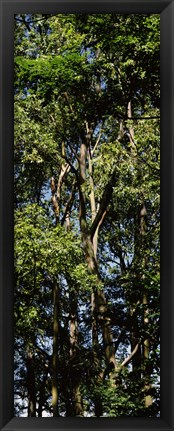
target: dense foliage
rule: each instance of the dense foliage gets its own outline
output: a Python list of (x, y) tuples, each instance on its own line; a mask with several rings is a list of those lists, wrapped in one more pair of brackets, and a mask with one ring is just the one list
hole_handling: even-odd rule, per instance
[(159, 320), (160, 270), (160, 189), (159, 70), (159, 51), (160, 35), (158, 15), (78, 14), (41, 15), (15, 15), (14, 140), (14, 176), (15, 266), (15, 298), (14, 305), (15, 327), (15, 380), (14, 387), (16, 416), (137, 416), (156, 417), (160, 415), (159, 392), (159, 347), (160, 343)]

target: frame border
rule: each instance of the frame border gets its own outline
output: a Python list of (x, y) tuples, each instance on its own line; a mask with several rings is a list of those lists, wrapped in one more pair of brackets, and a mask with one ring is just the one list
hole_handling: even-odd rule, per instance
[[(174, 431), (174, 410), (171, 405), (174, 404), (174, 341), (172, 337), (174, 333), (174, 320), (172, 313), (174, 306), (174, 295), (173, 291), (174, 269), (172, 269), (172, 259), (174, 262), (174, 231), (172, 221), (174, 214), (174, 199), (173, 195), (174, 175), (174, 60), (174, 0), (111, 0), (107, 4), (106, 0), (85, 1), (77, 0), (75, 2), (68, 0), (61, 1), (53, 0), (50, 3), (46, 0), (32, 0), (28, 1), (22, 0), (0, 0), (0, 26), (1, 30), (0, 39), (1, 66), (0, 71), (0, 117), (2, 121), (0, 153), (0, 195), (2, 200), (0, 207), (0, 301), (1, 312), (0, 337), (0, 429), (4, 431), (33, 430), (42, 429), (46, 431), (53, 429), (72, 431), (78, 429), (90, 430), (103, 429), (133, 431), (134, 429), (151, 431), (155, 429), (161, 431)], [(12, 293), (14, 284), (13, 275), (13, 126), (13, 31), (14, 13), (34, 13), (113, 13), (159, 13), (161, 20), (161, 159), (161, 418), (37, 418), (13, 418), (13, 297)]]

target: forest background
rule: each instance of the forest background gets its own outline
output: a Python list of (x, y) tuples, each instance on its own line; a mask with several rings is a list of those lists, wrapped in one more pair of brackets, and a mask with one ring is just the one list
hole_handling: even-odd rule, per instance
[(15, 15), (14, 46), (14, 140), (15, 296), (14, 303), (15, 331), (14, 416), (93, 416), (122, 417), (127, 416), (156, 417), (160, 416), (160, 328), (159, 324), (160, 300), (160, 100), (160, 72), (159, 68), (160, 28), (160, 15), (74, 14), (43, 15)]

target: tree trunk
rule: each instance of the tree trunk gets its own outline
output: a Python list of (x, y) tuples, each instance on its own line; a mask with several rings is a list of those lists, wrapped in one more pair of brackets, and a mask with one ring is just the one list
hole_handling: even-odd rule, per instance
[[(150, 345), (149, 340), (150, 339), (146, 338), (143, 343), (143, 370), (145, 382), (144, 391), (145, 389), (145, 407), (147, 408), (151, 406), (153, 401), (153, 400), (150, 394), (148, 394), (148, 393), (151, 388), (149, 372), (147, 362), (149, 358)], [(147, 327), (149, 319), (148, 318), (148, 299), (146, 293), (144, 293), (143, 298), (143, 305), (145, 306), (144, 315), (144, 326), (146, 326)]]
[(49, 369), (48, 365), (45, 370), (45, 376), (44, 374), (43, 381), (41, 383), (39, 392), (40, 394), (38, 404), (38, 417), (42, 417), (43, 405), (44, 405), (45, 397), (45, 390), (47, 383), (47, 378)]
[[(51, 187), (52, 199), (52, 203), (56, 221), (56, 224), (58, 224), (60, 216), (60, 209), (61, 195), (61, 191), (62, 185), (64, 178), (70, 170), (70, 165), (67, 163), (62, 163), (61, 169), (57, 184), (57, 188), (56, 189), (55, 180), (53, 176), (51, 179)], [(65, 157), (65, 145), (63, 141), (62, 144), (62, 157)]]
[[(134, 138), (134, 131), (133, 126), (130, 126), (129, 131), (129, 138), (131, 146), (131, 151), (134, 147), (135, 149)], [(128, 103), (127, 112), (128, 119), (131, 119), (132, 117), (132, 106), (131, 99)]]
[(53, 288), (53, 352), (52, 365), (53, 369), (52, 374), (52, 399), (53, 413), (53, 417), (57, 417), (58, 415), (58, 344), (59, 324), (59, 295), (58, 286), (57, 282), (55, 282)]
[(36, 395), (35, 382), (34, 363), (34, 359), (33, 355), (29, 350), (27, 353), (26, 365), (27, 369), (27, 379), (28, 399), (28, 417), (36, 417)]
[(78, 334), (77, 311), (77, 299), (74, 292), (70, 292), (70, 373), (71, 379), (72, 403), (72, 410), (71, 415), (74, 416), (83, 416), (83, 409), (81, 396), (80, 389), (80, 376), (81, 378), (78, 362)]
[[(97, 317), (95, 314), (96, 304), (96, 300), (94, 290), (91, 294), (91, 301), (92, 321), (92, 341), (94, 360), (94, 364), (98, 365), (99, 360), (98, 355), (98, 328)], [(89, 147), (88, 150), (88, 163), (89, 167), (90, 183), (90, 196), (91, 216), (91, 221), (93, 222), (96, 216), (96, 205), (94, 189), (93, 173), (92, 164), (91, 151)], [(97, 261), (97, 254), (98, 234), (98, 228), (97, 228), (93, 238), (93, 250), (95, 261)]]
[[(133, 351), (140, 340), (139, 328), (137, 314), (137, 306), (141, 300), (137, 293), (141, 294), (140, 293), (141, 277), (136, 272), (136, 278), (134, 282), (135, 283), (134, 287), (134, 291), (131, 297), (131, 303), (129, 314), (130, 312), (131, 332), (130, 331), (131, 338), (131, 350)], [(134, 240), (134, 255), (135, 265), (139, 264), (141, 251), (140, 248), (140, 234), (139, 215), (136, 214), (134, 222), (135, 223), (134, 227), (135, 231)], [(142, 376), (141, 371), (142, 359), (141, 348), (141, 344), (139, 344), (136, 354), (132, 357), (132, 367), (136, 377), (136, 379), (140, 381)], [(133, 126), (129, 126), (129, 138), (131, 155), (133, 160), (132, 164), (137, 163), (136, 155), (136, 148), (134, 140), (134, 131)], [(132, 104), (131, 99), (128, 103), (127, 112), (128, 119), (132, 119)], [(137, 268), (134, 270), (137, 271)], [(141, 182), (141, 177), (140, 180)]]
[[(102, 329), (103, 340), (106, 360), (107, 364), (112, 364), (113, 368), (116, 368), (116, 363), (111, 326), (111, 322), (109, 317), (107, 317), (108, 309), (104, 293), (102, 289), (97, 287), (100, 282), (100, 278), (97, 260), (97, 253), (98, 231), (102, 218), (106, 208), (105, 208), (108, 201), (108, 193), (104, 192), (103, 205), (96, 223), (96, 209), (94, 191), (94, 186), (93, 182), (91, 161), (89, 155), (89, 167), (91, 190), (90, 200), (91, 204), (92, 219), (94, 228), (92, 233), (87, 229), (86, 214), (86, 197), (85, 193), (86, 173), (86, 168), (87, 150), (90, 151), (90, 132), (87, 126), (87, 137), (86, 142), (81, 144), (80, 157), (79, 163), (80, 169), (79, 184), (80, 182), (79, 193), (80, 202), (79, 213), (79, 217), (82, 241), (85, 257), (89, 272), (96, 276), (96, 287), (92, 294), (91, 300), (92, 312), (92, 334), (93, 350), (95, 366), (98, 367), (101, 362), (101, 359), (98, 354), (98, 330), (99, 324)], [(95, 416), (102, 416), (103, 411), (100, 396), (98, 396), (95, 402)], [(101, 369), (98, 375), (101, 383), (103, 373)]]
[[(145, 407), (149, 407), (151, 406), (153, 401), (151, 395), (148, 394), (148, 390), (149, 391), (151, 387), (150, 382), (150, 378), (148, 366), (149, 353), (150, 349), (150, 343), (148, 338), (146, 338), (143, 342), (142, 351), (143, 373), (145, 381), (144, 389), (145, 393)], [(146, 223), (147, 211), (145, 205), (143, 204), (141, 209), (140, 212), (140, 225), (141, 245), (143, 253), (142, 262), (142, 269), (145, 270), (147, 266), (147, 260), (145, 255), (146, 243)], [(143, 287), (143, 300), (142, 298), (143, 306), (143, 324), (144, 330), (146, 333), (146, 329), (148, 325), (149, 320), (148, 317), (148, 295), (145, 287)], [(144, 272), (142, 275), (142, 280), (144, 283), (145, 277)]]

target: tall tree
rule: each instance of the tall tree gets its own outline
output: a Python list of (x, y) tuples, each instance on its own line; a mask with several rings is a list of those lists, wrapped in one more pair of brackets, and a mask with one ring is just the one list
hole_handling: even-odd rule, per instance
[[(16, 284), (15, 293), (15, 336), (16, 360), (19, 356), (22, 364), (26, 359), (26, 351), (32, 356), (32, 376), (30, 387), (23, 375), (21, 365), (16, 369), (20, 377), (16, 385), (16, 393), (31, 406), (29, 414), (41, 416), (45, 409), (52, 416), (104, 415), (113, 416), (157, 416), (159, 412), (158, 374), (159, 370), (159, 160), (160, 149), (159, 128), (159, 15), (78, 14), (40, 15), (22, 14), (15, 16), (15, 267)], [(43, 398), (40, 393), (45, 384)]]

